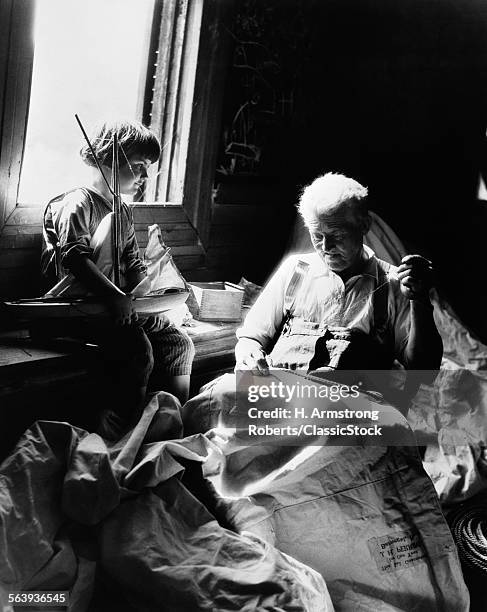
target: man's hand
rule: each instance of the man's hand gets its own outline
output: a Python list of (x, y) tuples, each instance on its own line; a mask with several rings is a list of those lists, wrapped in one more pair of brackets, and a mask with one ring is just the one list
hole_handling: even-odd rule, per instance
[(254, 346), (249, 346), (243, 342), (238, 342), (236, 348), (236, 370), (251, 370), (255, 375), (265, 376), (269, 376), (269, 366), (266, 359), (266, 353), (262, 348)]
[(134, 308), (132, 295), (122, 294), (118, 294), (109, 297), (107, 300), (108, 307), (115, 324), (120, 326), (129, 325), (137, 321), (137, 314)]
[[(409, 255), (403, 258), (398, 270), (401, 291), (406, 298), (410, 300), (410, 324), (408, 337), (402, 360), (406, 370), (424, 370), (420, 382), (431, 383), (435, 375), (434, 371), (440, 368), (443, 351), (442, 340), (435, 324), (433, 309), (429, 296), (429, 291), (432, 286), (433, 274), (431, 262), (419, 255)], [(410, 386), (409, 391), (413, 392), (419, 379), (415, 374), (405, 386)]]
[(415, 254), (403, 257), (401, 264), (398, 268), (398, 275), (401, 291), (406, 298), (410, 300), (429, 303), (429, 292), (432, 286), (433, 276), (432, 263), (424, 257)]

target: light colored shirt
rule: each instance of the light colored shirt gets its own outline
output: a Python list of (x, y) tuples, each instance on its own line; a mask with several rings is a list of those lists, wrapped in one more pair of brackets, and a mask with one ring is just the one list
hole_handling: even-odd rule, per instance
[[(369, 247), (363, 246), (367, 260), (362, 272), (350, 278), (344, 283), (340, 277), (330, 269), (316, 252), (291, 256), (284, 261), (266, 285), (255, 303), (248, 313), (243, 326), (237, 330), (237, 338), (255, 340), (267, 353), (286, 316), (289, 305), (284, 297), (299, 260), (310, 265), (296, 294), (290, 309), (293, 316), (307, 322), (318, 323), (323, 326), (356, 328), (366, 333), (370, 332), (373, 321), (373, 308), (372, 293), (377, 286), (378, 272), (377, 258)], [(409, 331), (409, 301), (402, 295), (396, 267), (391, 266), (387, 273), (388, 293), (388, 316), (387, 323), (393, 333), (395, 358), (402, 362), (404, 350), (407, 343)]]

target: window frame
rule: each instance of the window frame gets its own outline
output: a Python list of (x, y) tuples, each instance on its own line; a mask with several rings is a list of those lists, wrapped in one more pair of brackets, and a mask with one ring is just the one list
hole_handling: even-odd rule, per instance
[[(148, 184), (148, 199), (134, 207), (135, 218), (149, 215), (154, 222), (163, 224), (168, 217), (170, 208), (178, 207), (196, 234), (195, 239), (203, 253), (209, 237), (213, 178), (217, 152), (222, 100), (227, 46), (229, 37), (222, 21), (234, 7), (234, 0), (156, 0), (145, 81), (144, 96), (139, 103), (140, 117), (154, 129), (164, 145), (157, 173), (166, 172), (164, 181), (153, 179)], [(0, 234), (5, 226), (16, 222), (21, 212), (38, 220), (42, 201), (33, 206), (18, 203), (18, 194), (29, 107), (34, 51), (33, 31), (35, 4), (32, 0), (0, 0), (0, 83), (4, 84), (6, 94), (0, 105), (2, 121), (0, 135)], [(160, 57), (154, 74), (152, 67), (155, 50)], [(155, 94), (151, 105), (147, 93), (152, 91), (152, 80)], [(163, 64), (160, 58), (166, 56)]]
[(21, 169), (29, 107), (34, 48), (33, 32), (34, 16), (34, 4), (28, 0), (0, 0), (0, 38), (1, 42), (0, 59), (0, 82), (3, 86), (4, 96), (0, 103), (1, 128), (0, 133), (0, 231), (17, 207)]

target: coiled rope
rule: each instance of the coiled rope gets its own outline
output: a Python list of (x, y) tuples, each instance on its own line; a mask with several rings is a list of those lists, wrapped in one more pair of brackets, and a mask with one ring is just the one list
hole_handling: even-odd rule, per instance
[(463, 505), (449, 515), (448, 520), (459, 554), (461, 561), (470, 567), (480, 570), (487, 573), (487, 499), (482, 502), (476, 502), (469, 506)]

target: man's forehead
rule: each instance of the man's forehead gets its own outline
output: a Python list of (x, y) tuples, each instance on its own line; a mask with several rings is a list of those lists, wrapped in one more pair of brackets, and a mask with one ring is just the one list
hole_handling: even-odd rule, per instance
[(350, 199), (337, 202), (328, 202), (322, 204), (315, 209), (315, 219), (321, 223), (355, 223), (357, 219), (357, 202), (353, 199)]
[(349, 211), (334, 211), (336, 212), (317, 215), (310, 221), (310, 227), (313, 229), (317, 229), (322, 231), (339, 229), (348, 230), (352, 228), (356, 225), (356, 217)]

